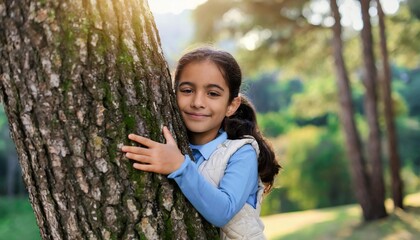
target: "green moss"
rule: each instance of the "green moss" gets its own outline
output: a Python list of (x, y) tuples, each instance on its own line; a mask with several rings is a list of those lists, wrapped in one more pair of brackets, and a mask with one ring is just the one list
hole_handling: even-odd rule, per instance
[(87, 35), (89, 34), (92, 27), (93, 27), (89, 20), (87, 18), (83, 18), (83, 19), (80, 26), (80, 30), (83, 34)]
[(147, 238), (145, 234), (143, 232), (139, 223), (138, 225), (137, 223), (136, 228), (137, 232), (139, 236), (139, 239), (142, 240), (147, 240)]
[(161, 132), (160, 127), (157, 121), (156, 122), (156, 117), (153, 116), (150, 110), (150, 108), (140, 106), (139, 109), (140, 115), (145, 122), (147, 127), (148, 127), (150, 135), (150, 138), (154, 140), (158, 140), (161, 135)]
[(115, 160), (117, 157), (117, 150), (119, 153), (118, 145), (117, 147), (117, 142), (115, 141), (113, 141), (109, 146), (107, 149), (107, 151), (109, 158), (111, 161), (115, 161)]
[(47, 14), (48, 14), (48, 18), (53, 19), (55, 19), (55, 10), (54, 9), (50, 9)]
[(122, 39), (120, 39), (119, 50), (117, 57), (117, 65), (123, 69), (120, 70), (129, 70), (130, 73), (133, 69), (133, 67), (134, 59), (132, 55), (129, 51), (127, 46), (123, 43)]
[[(72, 66), (76, 61), (78, 55), (75, 43), (76, 41), (76, 34), (78, 34), (78, 30), (73, 27), (74, 20), (76, 16), (71, 13), (63, 13), (66, 15), (57, 16), (57, 22), (60, 22), (61, 34), (58, 39), (61, 58), (62, 62), (62, 66), (63, 76), (71, 76), (71, 70)], [(69, 91), (71, 84), (71, 79), (66, 79), (62, 84), (65, 91)]]
[(45, 6), (46, 4), (46, 0), (39, 0), (38, 2), (41, 6)]
[(70, 89), (72, 85), (72, 81), (71, 80), (67, 78), (67, 80), (66, 78), (63, 82), (62, 80), (61, 86), (64, 93), (67, 93)]
[(110, 237), (110, 240), (118, 240), (119, 238), (117, 234), (113, 233), (112, 233)]
[(195, 239), (194, 238), (196, 234), (195, 233), (196, 230), (193, 222), (192, 221), (188, 221), (188, 220), (184, 223), (186, 223), (186, 226), (188, 234), (191, 239)]
[(172, 231), (173, 227), (172, 223), (172, 219), (169, 217), (167, 218), (166, 219), (165, 224), (164, 239), (176, 239), (176, 237)]
[(134, 132), (136, 124), (136, 122), (135, 118), (132, 114), (129, 108), (126, 104), (126, 101), (124, 97), (123, 98), (121, 104), (122, 119), (124, 131), (122, 131), (126, 133), (130, 133)]
[(134, 85), (137, 93), (143, 93), (141, 97), (140, 102), (143, 103), (139, 105), (137, 110), (142, 119), (144, 120), (145, 124), (148, 128), (150, 134), (150, 138), (156, 141), (161, 137), (161, 131), (160, 126), (158, 121), (156, 121), (156, 117), (153, 115), (151, 111), (152, 107), (152, 103), (149, 102), (151, 101), (145, 97), (154, 94), (150, 88), (146, 88), (143, 86), (143, 82), (146, 77), (141, 76), (137, 76), (134, 80)]
[(145, 185), (145, 181), (146, 183), (145, 175), (148, 173), (144, 173), (133, 168), (131, 165), (131, 161), (127, 161), (127, 165), (128, 163), (130, 166), (127, 167), (127, 168), (129, 172), (130, 179), (134, 180), (135, 178), (136, 184), (134, 189), (135, 195), (136, 196), (141, 197), (143, 194), (146, 186)]
[(71, 17), (68, 17), (71, 19), (67, 19), (62, 22), (62, 35), (60, 41), (62, 50), (64, 50), (63, 55), (66, 57), (63, 59), (72, 59), (76, 56), (75, 49), (75, 45), (76, 37), (75, 33), (77, 33), (75, 29), (71, 26), (72, 24)]
[(132, 115), (128, 114), (126, 115), (125, 115), (123, 119), (126, 129), (130, 132), (131, 131), (129, 130), (134, 131), (136, 125), (136, 121), (134, 117)]
[(98, 37), (98, 42), (95, 49), (99, 55), (104, 56), (105, 59), (105, 55), (109, 52), (109, 49), (111, 49), (112, 44), (111, 40), (110, 35), (105, 33), (104, 31), (100, 30), (91, 29), (92, 31), (92, 33), (96, 33)]
[(103, 100), (105, 107), (109, 109), (112, 105), (113, 98), (111, 89), (109, 83), (108, 83), (104, 81), (101, 84), (104, 94), (104, 98)]
[(117, 64), (120, 64), (120, 66), (125, 66), (131, 70), (132, 69), (131, 67), (134, 62), (134, 60), (132, 56), (127, 52), (120, 52), (120, 53), (117, 58)]

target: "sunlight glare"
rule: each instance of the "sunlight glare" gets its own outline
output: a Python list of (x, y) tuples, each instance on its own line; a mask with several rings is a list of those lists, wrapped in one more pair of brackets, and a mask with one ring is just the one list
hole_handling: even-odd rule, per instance
[(345, 0), (340, 6), (339, 10), (341, 14), (342, 18), (341, 19), (341, 24), (344, 26), (350, 26), (354, 29), (357, 30), (361, 30), (363, 26), (363, 24), (360, 9), (360, 3), (357, 3), (354, 1)]
[(264, 29), (256, 28), (250, 31), (243, 37), (239, 40), (239, 44), (246, 49), (250, 51), (252, 51), (259, 47), (265, 40), (269, 39), (272, 35), (272, 31), (268, 29)]
[(193, 9), (197, 7), (199, 5), (207, 1), (208, 0), (184, 0), (180, 1), (168, 0), (148, 0), (149, 5), (150, 9), (153, 13), (172, 13), (177, 14), (187, 9)]
[(394, 14), (398, 11), (400, 2), (400, 0), (381, 0), (381, 4), (383, 8), (383, 10), (385, 14)]

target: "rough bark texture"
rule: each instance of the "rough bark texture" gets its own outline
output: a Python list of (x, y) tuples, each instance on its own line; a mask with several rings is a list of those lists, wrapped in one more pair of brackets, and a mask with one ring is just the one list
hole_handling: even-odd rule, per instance
[(343, 45), (341, 36), (342, 32), (342, 28), (340, 22), (341, 18), (336, 0), (331, 0), (330, 5), (335, 22), (332, 28), (333, 32), (333, 47), (335, 66), (337, 77), (337, 84), (339, 93), (340, 105), (340, 120), (345, 134), (347, 151), (349, 157), (351, 174), (356, 197), (362, 209), (364, 219), (367, 220), (372, 213), (373, 209), (369, 188), (370, 181), (366, 168), (365, 160), (363, 156), (361, 143), (359, 134), (357, 130), (354, 118), (354, 111), (352, 102), (350, 82), (344, 60), (343, 53)]
[(164, 176), (134, 171), (129, 162), (118, 149), (123, 144), (128, 144), (127, 134), (133, 132), (162, 141), (161, 128), (165, 123), (175, 133), (185, 152), (187, 144), (179, 114), (176, 110), (169, 72), (162, 53), (156, 28), (146, 0), (54, 0), (24, 1), (0, 0), (0, 91), (9, 121), (13, 139), (16, 145), (24, 179), (43, 239), (216, 239), (217, 231), (202, 220), (186, 201), (178, 190)]
[(381, 152), (380, 130), (378, 121), (377, 100), (377, 74), (373, 49), (373, 39), (369, 12), (370, 0), (361, 0), (361, 7), (363, 26), (361, 33), (363, 53), (364, 67), (363, 81), (365, 89), (364, 102), (364, 111), (369, 128), (369, 134), (367, 142), (367, 155), (369, 160), (371, 173), (370, 193), (373, 203), (373, 211), (370, 217), (371, 220), (381, 218), (387, 216), (384, 203), (385, 199), (385, 189), (384, 185)]
[(403, 183), (400, 174), (400, 158), (398, 152), (397, 136), (395, 127), (393, 106), (391, 84), (391, 72), (388, 57), (387, 42), (385, 28), (385, 16), (380, 1), (376, 0), (378, 12), (380, 33), (380, 41), (382, 61), (383, 76), (379, 79), (382, 79), (382, 93), (383, 99), (387, 137), (387, 143), (389, 155), (389, 163), (391, 175), (392, 196), (395, 208), (403, 208)]

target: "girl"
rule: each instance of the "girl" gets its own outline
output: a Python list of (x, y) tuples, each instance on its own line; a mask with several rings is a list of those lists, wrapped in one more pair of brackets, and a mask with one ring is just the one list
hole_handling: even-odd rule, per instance
[(169, 174), (168, 178), (175, 180), (183, 193), (202, 216), (212, 224), (221, 228), (221, 239), (263, 239), (263, 225), (259, 217), (260, 206), (263, 192), (268, 192), (280, 167), (275, 158), (274, 152), (258, 130), (255, 112), (249, 101), (239, 94), (242, 79), (240, 67), (234, 58), (229, 53), (209, 48), (200, 48), (186, 54), (179, 60), (175, 75), (175, 87), (177, 103), (187, 129), (190, 144), (194, 157), (193, 162), (188, 155), (182, 154), (167, 127), (162, 128), (166, 143), (165, 145), (131, 133), (128, 138), (146, 147), (123, 146), (122, 151), (126, 153), (126, 157), (135, 161), (133, 167), (139, 170), (163, 174)]

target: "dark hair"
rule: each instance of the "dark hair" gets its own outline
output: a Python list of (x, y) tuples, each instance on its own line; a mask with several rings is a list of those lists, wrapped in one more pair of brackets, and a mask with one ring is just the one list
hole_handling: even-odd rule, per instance
[[(251, 103), (245, 96), (241, 95), (241, 104), (237, 110), (232, 116), (225, 118), (224, 123), (222, 126), (227, 133), (229, 139), (237, 139), (246, 138), (247, 134), (254, 137), (258, 144), (260, 151), (258, 158), (258, 172), (260, 177), (266, 188), (266, 192), (270, 190), (276, 176), (281, 168), (276, 159), (273, 149), (261, 133), (258, 128), (255, 109)], [(175, 74), (175, 88), (177, 88), (183, 70), (189, 63), (208, 60), (211, 61), (217, 65), (225, 80), (229, 88), (229, 102), (232, 102), (234, 98), (239, 96), (240, 88), (242, 81), (242, 75), (241, 70), (237, 62), (230, 53), (208, 47), (196, 49), (183, 55), (178, 62)]]

